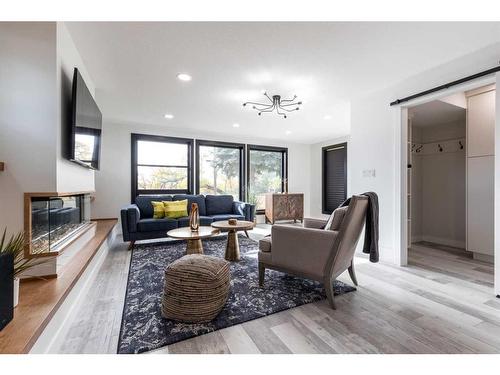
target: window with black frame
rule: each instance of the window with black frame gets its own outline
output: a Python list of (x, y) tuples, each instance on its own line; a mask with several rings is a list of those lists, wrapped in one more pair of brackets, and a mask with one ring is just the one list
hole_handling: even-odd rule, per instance
[(193, 171), (192, 164), (193, 140), (189, 139), (157, 136), (136, 134), (132, 134), (132, 201), (137, 195), (148, 194), (179, 194), (184, 193), (188, 194), (192, 192), (192, 175)]
[(268, 193), (286, 192), (288, 184), (287, 180), (288, 172), (288, 149), (284, 148), (263, 146), (248, 145), (247, 176), (247, 198), (249, 202), (256, 205), (257, 212), (262, 212), (265, 208), (265, 194)]
[(196, 172), (197, 184), (197, 193), (205, 195), (210, 194), (215, 195), (228, 194), (233, 196), (236, 200), (243, 199), (244, 173), (243, 174), (244, 156), (244, 144), (210, 141), (200, 141), (196, 140), (197, 167)]

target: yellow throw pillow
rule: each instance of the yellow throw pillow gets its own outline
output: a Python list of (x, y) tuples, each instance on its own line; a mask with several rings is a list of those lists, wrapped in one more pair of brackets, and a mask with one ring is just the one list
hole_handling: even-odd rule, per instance
[(153, 201), (151, 201), (151, 203), (153, 207), (153, 218), (156, 219), (161, 219), (165, 217), (165, 211), (164, 207), (163, 202)]
[(167, 218), (175, 219), (188, 216), (187, 205), (188, 207), (188, 201), (186, 198), (185, 200), (173, 201), (163, 201), (165, 216)]

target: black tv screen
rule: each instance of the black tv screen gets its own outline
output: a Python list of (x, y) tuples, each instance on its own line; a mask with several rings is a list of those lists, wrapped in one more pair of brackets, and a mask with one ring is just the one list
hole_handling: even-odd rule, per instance
[(102, 115), (90, 92), (77, 68), (74, 69), (72, 92), (72, 116), (70, 136), (70, 160), (92, 169), (99, 169), (99, 162), (101, 139), (102, 119)]

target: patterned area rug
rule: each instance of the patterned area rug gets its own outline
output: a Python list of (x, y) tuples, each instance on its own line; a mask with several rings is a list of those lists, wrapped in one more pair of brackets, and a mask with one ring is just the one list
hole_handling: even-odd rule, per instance
[[(164, 280), (164, 271), (167, 265), (185, 254), (185, 241), (175, 241), (136, 245), (132, 254), (127, 289), (118, 346), (118, 353), (140, 353), (160, 348), (173, 343), (268, 315), (301, 305), (321, 300), (326, 298), (323, 286), (317, 282), (295, 277), (271, 270), (266, 270), (265, 288), (258, 288), (258, 266), (257, 262), (258, 242), (239, 235), (241, 261), (231, 263), (231, 288), (229, 298), (223, 310), (214, 320), (208, 323), (188, 324), (165, 319), (161, 314), (161, 298)], [(218, 236), (203, 241), (205, 255), (224, 257), (226, 236)], [(336, 280), (335, 287), (335, 295), (354, 291), (355, 288)]]

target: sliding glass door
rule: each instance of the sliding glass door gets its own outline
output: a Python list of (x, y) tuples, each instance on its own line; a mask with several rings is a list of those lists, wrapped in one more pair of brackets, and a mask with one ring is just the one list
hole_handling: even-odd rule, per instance
[(222, 142), (206, 141), (197, 141), (197, 185), (197, 193), (205, 195), (209, 194), (214, 195), (227, 194), (232, 195), (237, 200), (243, 199), (243, 170), (244, 144), (239, 144)]
[(248, 173), (248, 201), (255, 204), (257, 211), (262, 212), (265, 208), (265, 193), (275, 193), (284, 192), (287, 188), (287, 149), (284, 148), (250, 145), (248, 147), (248, 165), (247, 169)]

